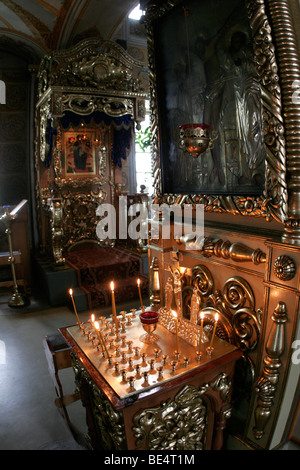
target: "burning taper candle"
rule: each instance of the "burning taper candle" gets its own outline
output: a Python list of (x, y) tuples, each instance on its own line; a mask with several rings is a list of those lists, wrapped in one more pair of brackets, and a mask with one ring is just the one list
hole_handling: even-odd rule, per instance
[(201, 348), (202, 342), (203, 328), (204, 314), (202, 311), (200, 314), (201, 323), (200, 330), (199, 343), (198, 347), (199, 353)]
[(213, 345), (214, 338), (215, 336), (216, 330), (218, 319), (218, 313), (216, 313), (215, 316), (215, 322), (213, 332), (211, 339), (211, 340), (210, 344), (209, 349), (212, 349)]
[(139, 295), (139, 296), (141, 304), (141, 308), (144, 313), (145, 306), (144, 308), (143, 303), (141, 292), (140, 285), (140, 280), (138, 277), (137, 282), (138, 289)]
[(118, 328), (118, 324), (116, 312), (115, 298), (114, 291), (114, 283), (112, 280), (110, 286), (111, 287), (112, 299), (112, 312), (115, 323), (116, 329)]
[(74, 311), (77, 318), (78, 324), (81, 324), (81, 321), (79, 319), (75, 304), (75, 302), (73, 296), (73, 290), (71, 289), (69, 289), (69, 293), (72, 300)]
[(101, 333), (99, 324), (96, 320), (94, 323), (94, 326), (100, 343), (102, 347), (102, 351), (104, 346), (104, 348), (106, 352), (108, 358), (109, 356), (109, 354), (104, 340)]
[(176, 311), (172, 310), (172, 314), (175, 320), (176, 336), (176, 350), (178, 354), (179, 352), (179, 347), (178, 330), (178, 320)]

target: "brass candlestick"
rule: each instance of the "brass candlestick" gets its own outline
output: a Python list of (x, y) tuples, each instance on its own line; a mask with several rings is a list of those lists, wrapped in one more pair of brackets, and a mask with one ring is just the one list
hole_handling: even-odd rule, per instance
[(5, 207), (5, 214), (1, 218), (6, 228), (5, 232), (7, 236), (9, 248), (9, 258), (8, 260), (11, 267), (13, 284), (13, 292), (11, 297), (8, 302), (9, 307), (23, 307), (30, 303), (28, 298), (19, 292), (18, 287), (15, 269), (14, 262), (15, 264), (15, 259), (13, 254), (11, 225), (17, 216), (17, 214), (22, 207), (27, 203), (27, 200), (22, 200), (10, 213), (8, 209), (9, 205)]

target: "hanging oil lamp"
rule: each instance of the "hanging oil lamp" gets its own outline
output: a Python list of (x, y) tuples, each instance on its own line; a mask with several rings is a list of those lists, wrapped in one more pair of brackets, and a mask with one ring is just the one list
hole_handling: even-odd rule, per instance
[[(196, 158), (207, 150), (210, 145), (211, 149), (210, 126), (206, 124), (202, 123), (194, 123), (192, 115), (192, 122), (179, 126), (179, 148), (185, 152), (189, 154), (194, 158)], [(187, 18), (190, 14), (190, 11), (184, 8), (183, 9), (185, 18), (185, 22), (187, 45), (187, 50), (188, 64), (189, 76), (191, 73), (190, 55), (189, 42), (188, 27), (187, 22)], [(192, 111), (192, 102), (190, 108)]]
[(197, 124), (192, 123), (186, 124), (180, 126), (179, 148), (182, 150), (187, 152), (194, 158), (198, 157), (202, 153), (206, 151), (210, 143), (210, 126), (206, 124)]

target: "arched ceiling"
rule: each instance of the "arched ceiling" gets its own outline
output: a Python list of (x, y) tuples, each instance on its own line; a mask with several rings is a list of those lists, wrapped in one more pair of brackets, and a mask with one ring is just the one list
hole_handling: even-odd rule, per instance
[(113, 36), (117, 32), (127, 15), (138, 2), (134, 0), (0, 0), (0, 43), (21, 45), (27, 49), (33, 51), (36, 56), (41, 57), (49, 51), (68, 48), (80, 40), (90, 36), (97, 36), (104, 40), (113, 40)]

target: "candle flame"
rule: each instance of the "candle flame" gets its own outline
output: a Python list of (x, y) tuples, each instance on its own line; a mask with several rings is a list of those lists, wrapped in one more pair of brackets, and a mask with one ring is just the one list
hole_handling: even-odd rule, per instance
[(95, 319), (95, 315), (93, 313), (91, 316), (91, 320), (94, 324)]
[(200, 315), (201, 320), (204, 319), (204, 312), (201, 312)]
[(111, 281), (110, 286), (112, 291), (114, 291), (114, 283), (115, 282)]
[(100, 327), (98, 322), (96, 320), (94, 323), (96, 329), (99, 330), (100, 330)]
[(140, 284), (140, 279), (138, 277), (137, 282), (138, 287)]
[(218, 313), (216, 313), (215, 316), (215, 321), (217, 322), (219, 317)]
[(174, 310), (171, 311), (173, 316), (176, 318), (177, 318), (177, 312)]
[(70, 296), (72, 296), (73, 292), (72, 288), (71, 290), (70, 288), (69, 291)]

